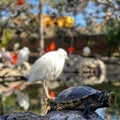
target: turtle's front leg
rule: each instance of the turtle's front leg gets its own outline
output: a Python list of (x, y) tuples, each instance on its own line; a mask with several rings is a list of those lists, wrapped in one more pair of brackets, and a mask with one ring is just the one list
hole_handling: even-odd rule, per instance
[(90, 102), (89, 101), (85, 101), (85, 108), (83, 112), (83, 115), (86, 119), (90, 119), (89, 112), (90, 114)]

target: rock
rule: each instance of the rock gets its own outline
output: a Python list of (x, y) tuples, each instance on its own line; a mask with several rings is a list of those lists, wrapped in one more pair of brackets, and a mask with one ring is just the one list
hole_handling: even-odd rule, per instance
[(41, 118), (43, 117), (41, 115), (37, 115), (30, 112), (14, 112), (16, 113), (8, 114), (6, 116), (6, 114), (0, 117), (0, 120), (45, 120)]
[[(62, 120), (86, 120), (83, 116), (81, 111), (73, 110), (69, 111), (71, 110), (63, 110), (59, 111), (55, 111), (47, 115), (48, 117), (49, 115), (49, 119), (46, 120), (59, 120), (57, 119)], [(90, 116), (90, 119), (88, 120), (103, 120), (97, 113), (93, 112)]]
[(106, 78), (106, 66), (103, 61), (99, 59), (89, 58), (85, 58), (79, 55), (70, 55), (68, 60), (66, 60), (64, 68), (62, 73), (58, 79), (56, 80), (50, 80), (46, 82), (48, 82), (47, 84), (50, 89), (54, 89), (64, 84), (68, 85), (66, 86), (84, 85), (89, 85), (100, 84), (104, 82), (105, 82)]
[[(11, 114), (7, 114), (0, 117), (0, 120), (86, 120), (83, 116), (81, 111), (73, 110), (63, 110), (59, 111), (54, 111), (48, 114), (42, 115), (32, 114), (34, 113), (28, 112), (16, 112)], [(96, 113), (94, 112), (90, 114), (90, 119), (88, 120), (104, 120)]]

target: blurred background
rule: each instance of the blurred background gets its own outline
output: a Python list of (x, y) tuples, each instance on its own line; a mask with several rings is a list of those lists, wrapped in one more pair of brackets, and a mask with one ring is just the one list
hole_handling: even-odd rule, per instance
[(116, 104), (111, 108), (100, 109), (96, 111), (102, 116), (104, 120), (120, 120), (120, 26), (120, 0), (63, 0), (0, 0), (0, 115), (7, 113), (11, 113), (17, 111), (30, 111), (35, 113), (40, 114), (44, 113), (45, 109), (45, 100), (44, 89), (39, 81), (33, 84), (27, 83), (25, 80), (24, 76), (30, 69), (32, 64), (42, 55), (50, 51), (56, 50), (58, 48), (62, 48), (66, 50), (69, 56), (70, 60), (66, 61), (63, 72), (57, 80), (53, 81), (48, 80), (49, 92), (51, 97), (55, 98), (59, 92), (69, 87), (79, 85), (88, 85), (100, 90), (105, 90), (112, 91), (116, 92)]

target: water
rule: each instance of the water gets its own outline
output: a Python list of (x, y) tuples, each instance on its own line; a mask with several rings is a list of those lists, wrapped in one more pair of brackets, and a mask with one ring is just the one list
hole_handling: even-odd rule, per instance
[(100, 115), (103, 119), (104, 120), (119, 120), (119, 118), (116, 114), (112, 114), (110, 115), (106, 114), (105, 110), (107, 109), (104, 108), (100, 108), (95, 111), (99, 114), (97, 115)]
[[(26, 103), (30, 105), (28, 110), (26, 111), (30, 111), (36, 114), (40, 114), (43, 108), (41, 107), (44, 106), (44, 103), (42, 103), (44, 100), (44, 98), (42, 102), (42, 99), (41, 99), (43, 95), (41, 95), (45, 92), (41, 91), (42, 86), (39, 84), (33, 84), (35, 85), (30, 85), (25, 89), (20, 91), (19, 95), (23, 96), (19, 98), (25, 98), (24, 101), (23, 100), (23, 105), (25, 106)], [(21, 104), (21, 107), (20, 104), (16, 94), (18, 94), (14, 91), (10, 96), (3, 96), (2, 101), (3, 110), (2, 112), (0, 108), (0, 113), (4, 114), (7, 113), (11, 113), (17, 111), (15, 112), (19, 111), (23, 111), (21, 112), (25, 111), (24, 107), (23, 108)], [(118, 106), (119, 108), (119, 102), (118, 98), (120, 91), (120, 90), (117, 89), (116, 95), (117, 97), (116, 105), (112, 108), (109, 110), (108, 108), (101, 108), (96, 110), (96, 111), (103, 119), (104, 120), (120, 120), (120, 114), (119, 110), (117, 111)], [(62, 89), (65, 89), (65, 86), (61, 86), (57, 91), (62, 91)], [(106, 88), (107, 87), (109, 86), (109, 88), (116, 89), (112, 87), (111, 88), (108, 84), (108, 86), (105, 84)], [(99, 85), (102, 86), (104, 87), (104, 85)], [(112, 109), (112, 113), (111, 110), (111, 109)], [(26, 98), (27, 97), (27, 100)], [(25, 100), (26, 99), (26, 102)]]
[[(26, 101), (22, 100), (24, 101), (21, 103), (20, 104), (17, 96), (17, 94), (13, 88), (8, 89), (8, 92), (4, 93), (1, 94), (0, 99), (0, 114), (10, 113), (20, 111), (26, 111), (25, 109), (21, 104), (26, 104), (30, 107), (26, 110), (29, 111), (30, 111), (36, 114), (40, 114), (43, 108), (41, 107), (44, 106), (44, 91), (41, 90), (42, 87), (41, 84), (37, 83), (37, 84), (30, 85), (28, 86), (24, 89), (19, 89), (20, 91), (19, 95), (21, 94), (22, 97), (19, 98), (26, 98)], [(112, 111), (113, 112), (109, 112), (109, 110), (105, 108), (106, 109), (98, 109), (96, 112), (105, 120), (120, 120), (120, 112), (119, 110), (117, 111), (118, 108), (120, 108), (120, 82), (117, 80), (119, 80), (119, 71), (117, 71), (118, 66), (117, 65), (114, 67), (110, 65), (110, 66), (107, 67), (107, 70), (109, 74), (107, 74), (107, 79), (111, 82), (106, 82), (96, 85), (92, 85), (94, 88), (102, 90), (106, 89), (109, 91), (115, 91), (116, 95), (116, 106), (115, 104), (114, 109), (112, 108), (111, 107)], [(83, 81), (87, 78), (89, 81), (92, 80), (100, 81), (101, 80), (97, 78), (101, 78), (100, 75), (96, 74), (95, 73), (96, 77), (95, 75), (94, 77), (92, 73), (90, 77), (88, 73), (88, 72), (84, 74), (82, 74), (82, 78), (81, 78), (75, 74), (74, 75), (71, 73), (65, 73), (65, 75), (68, 74), (69, 78), (69, 80), (67, 76), (65, 80), (66, 82), (67, 83), (60, 85), (57, 84), (59, 84), (59, 80), (58, 83), (54, 83), (54, 85), (51, 85), (51, 82), (50, 84), (51, 88), (53, 86), (55, 87), (55, 84), (58, 85), (59, 87), (53, 89), (52, 91), (54, 91), (56, 95), (63, 90), (68, 87), (72, 85), (80, 85), (80, 81), (76, 80), (78, 79)], [(112, 82), (114, 81), (118, 81), (119, 82)], [(1, 90), (1, 85), (0, 88)], [(83, 71), (81, 72), (83, 73)], [(63, 78), (62, 79), (63, 81)]]

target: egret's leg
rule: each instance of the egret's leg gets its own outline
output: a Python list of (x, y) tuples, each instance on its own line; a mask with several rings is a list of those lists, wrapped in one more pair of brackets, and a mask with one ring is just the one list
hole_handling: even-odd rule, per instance
[(50, 104), (51, 100), (54, 100), (50, 97), (48, 89), (46, 82), (46, 80), (44, 80), (43, 84), (44, 88), (47, 98), (45, 101), (46, 101), (46, 109), (45, 113), (49, 112), (47, 111), (50, 110), (49, 106), (50, 108)]
[(44, 88), (47, 98), (50, 98), (49, 91), (48, 93), (48, 88), (46, 84), (46, 80), (44, 80), (43, 84)]

